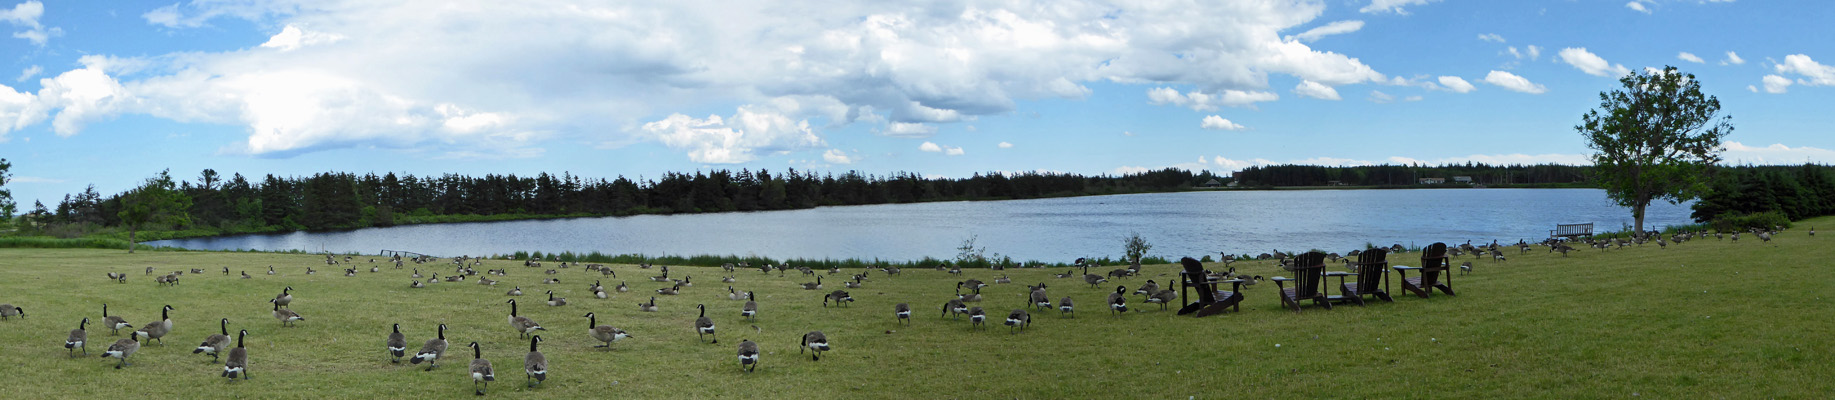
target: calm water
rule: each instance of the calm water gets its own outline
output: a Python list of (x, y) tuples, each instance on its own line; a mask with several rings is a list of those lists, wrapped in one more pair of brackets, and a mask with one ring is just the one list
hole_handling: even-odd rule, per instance
[[(1150, 254), (1171, 257), (1311, 249), (1346, 251), (1368, 244), (1416, 246), (1436, 242), (1540, 240), (1558, 223), (1595, 223), (1596, 230), (1614, 230), (1633, 223), (1628, 209), (1614, 206), (1599, 189), (1443, 189), (1433, 190), (1232, 191), (1122, 195), (990, 202), (962, 202), (836, 207), (786, 211), (421, 225), (334, 232), (274, 234), (158, 241), (151, 244), (196, 249), (306, 250), (374, 254), (380, 249), (403, 250), (443, 256), (501, 254), (519, 251), (624, 253), (691, 255), (756, 255), (777, 258), (844, 258), (910, 260), (926, 257), (953, 258), (961, 242), (972, 235), (988, 251), (1024, 260), (1065, 261), (1084, 256), (1121, 256), (1123, 238), (1137, 231), (1154, 246)], [(1648, 209), (1647, 228), (1690, 223), (1688, 207), (1659, 202)]]

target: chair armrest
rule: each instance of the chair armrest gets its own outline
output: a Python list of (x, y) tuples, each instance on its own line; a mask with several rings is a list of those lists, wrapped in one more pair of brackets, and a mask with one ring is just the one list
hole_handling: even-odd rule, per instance
[(1330, 272), (1325, 272), (1324, 276), (1330, 277), (1343, 276), (1356, 276), (1360, 274), (1353, 272), (1344, 272), (1332, 271)]
[(1296, 280), (1294, 279), (1278, 276), (1275, 277), (1269, 278), (1269, 280), (1277, 282), (1282, 282)]
[(1398, 271), (1413, 270), (1417, 270), (1421, 269), (1420, 267), (1402, 266), (1393, 266), (1392, 268)]

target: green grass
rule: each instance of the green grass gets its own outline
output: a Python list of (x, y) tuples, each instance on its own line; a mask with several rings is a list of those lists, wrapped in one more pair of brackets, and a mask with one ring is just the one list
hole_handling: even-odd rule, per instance
[[(1137, 311), (1113, 318), (1100, 305), (1117, 283), (1135, 287), (1149, 279), (1167, 282), (1173, 266), (1147, 266), (1145, 276), (1091, 288), (1076, 279), (1053, 279), (1063, 269), (971, 270), (964, 276), (988, 280), (1005, 273), (1016, 282), (984, 289), (992, 324), (983, 332), (937, 314), (959, 278), (928, 269), (891, 277), (875, 272), (849, 308), (822, 308), (819, 292), (797, 288), (811, 278), (739, 271), (734, 288), (759, 291), (762, 312), (755, 329), (736, 315), (742, 302), (727, 300), (718, 268), (680, 267), (671, 276), (692, 275), (697, 285), (680, 296), (659, 296), (660, 313), (641, 313), (633, 306), (662, 285), (645, 279), (658, 271), (615, 266), (635, 290), (604, 300), (591, 298), (585, 286), (598, 277), (578, 268), (560, 270), (561, 285), (539, 284), (547, 275), (505, 260), (485, 263), (511, 272), (498, 287), (455, 282), (410, 290), (408, 269), (369, 273), (367, 258), (358, 258), (359, 277), (345, 277), (314, 255), (216, 252), (140, 252), (82, 249), (0, 249), (0, 301), (24, 307), (29, 317), (0, 322), (0, 362), (10, 379), (0, 390), (4, 398), (105, 398), (137, 395), (154, 398), (445, 398), (470, 396), (465, 343), (479, 341), (499, 372), (489, 396), (515, 398), (737, 398), (1225, 398), (1494, 398), (1498, 397), (1819, 398), (1835, 391), (1832, 360), (1835, 315), (1822, 308), (1835, 294), (1830, 233), (1812, 239), (1802, 228), (1780, 234), (1772, 243), (1699, 240), (1678, 245), (1558, 254), (1507, 252), (1510, 261), (1474, 260), (1474, 274), (1453, 279), (1460, 297), (1398, 297), (1394, 303), (1282, 312), (1270, 281), (1249, 289), (1242, 312), (1193, 320), (1130, 299)], [(146, 345), (123, 371), (97, 356), (117, 337), (97, 326), (103, 302), (138, 326), (157, 317), (160, 305), (171, 304), (175, 326), (165, 345)], [(508, 328), (505, 290), (521, 285), (524, 314), (542, 323), (553, 374), (544, 387), (524, 390), (519, 364), (528, 344)], [(253, 381), (225, 383), (207, 357), (189, 351), (215, 330), (218, 317), (248, 331)], [(443, 322), (454, 345), (438, 370), (388, 363), (382, 343), (393, 322), (401, 323), (415, 349)], [(1052, 298), (1073, 295), (1083, 313), (1073, 320), (1046, 311), (1027, 332), (1011, 336), (999, 321), (1024, 302), (1025, 283), (1049, 282)], [(607, 350), (592, 348), (581, 316), (590, 311), (635, 335)], [(289, 284), (295, 289), (293, 308), (307, 318), (295, 328), (281, 328), (265, 302)], [(92, 318), (90, 357), (67, 360), (61, 341), (84, 316)], [(836, 348), (819, 362), (797, 354), (797, 338), (810, 329), (828, 333)], [(720, 345), (701, 344), (691, 330), (696, 304), (706, 304), (720, 329)], [(758, 341), (766, 352), (757, 373), (740, 373), (733, 350), (742, 337)], [(159, 271), (204, 268), (204, 275), (186, 274), (177, 287), (159, 287), (141, 273), (148, 265)], [(916, 308), (915, 325), (895, 325), (890, 308), (899, 301)], [(1271, 277), (1279, 271), (1267, 261), (1242, 261), (1236, 268)], [(560, 308), (540, 304), (549, 288), (574, 303)], [(104, 272), (129, 272), (128, 284), (109, 283)], [(826, 289), (840, 288), (844, 274), (823, 275)], [(418, 266), (423, 273), (451, 272), (441, 264)], [(1835, 217), (1799, 223), (1835, 227)], [(1400, 265), (1417, 254), (1391, 256)], [(248, 271), (254, 279), (236, 279), (235, 271)], [(264, 275), (269, 264), (282, 274)]]

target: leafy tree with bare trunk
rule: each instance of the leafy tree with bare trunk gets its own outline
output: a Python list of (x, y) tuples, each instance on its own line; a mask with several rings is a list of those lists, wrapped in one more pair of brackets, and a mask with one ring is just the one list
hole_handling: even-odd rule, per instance
[(1699, 197), (1707, 191), (1707, 173), (1721, 160), (1722, 140), (1734, 131), (1730, 116), (1718, 116), (1721, 106), (1716, 97), (1703, 95), (1696, 77), (1671, 66), (1659, 71), (1633, 72), (1619, 80), (1623, 87), (1600, 93), (1601, 103), (1597, 109), (1588, 111), (1575, 129), (1584, 136), (1595, 153), (1590, 156), (1597, 182), (1617, 204), (1631, 208), (1639, 232), (1643, 231), (1646, 208), (1652, 200), (1662, 199), (1675, 204)]
[(117, 215), (125, 226), (129, 227), (129, 253), (133, 253), (137, 244), (137, 231), (148, 224), (167, 224), (177, 226), (187, 225), (190, 221), (187, 212), (191, 205), (191, 198), (176, 190), (175, 183), (169, 174), (169, 170), (164, 170), (155, 176), (146, 180), (141, 186), (131, 190), (120, 197), (122, 208)]

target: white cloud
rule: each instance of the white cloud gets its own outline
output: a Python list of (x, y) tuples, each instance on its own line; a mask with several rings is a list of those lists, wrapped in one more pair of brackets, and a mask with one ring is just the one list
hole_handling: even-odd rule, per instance
[(1277, 162), (1271, 160), (1259, 158), (1243, 160), (1230, 159), (1220, 155), (1211, 158), (1211, 163), (1217, 167), (1216, 170), (1223, 172), (1233, 172), (1255, 166), (1275, 165)]
[(1533, 83), (1525, 78), (1508, 72), (1503, 71), (1492, 70), (1487, 75), (1484, 82), (1510, 90), (1524, 93), (1539, 94), (1546, 92), (1546, 87), (1542, 85)]
[(940, 152), (952, 156), (965, 154), (963, 148), (952, 146), (942, 146), (935, 143), (926, 141), (919, 146), (919, 150), (927, 152)]
[(1215, 130), (1226, 130), (1235, 131), (1248, 129), (1247, 127), (1233, 122), (1216, 115), (1211, 115), (1203, 118), (1201, 122), (1201, 128)]
[(837, 149), (833, 149), (831, 148), (824, 152), (822, 156), (825, 161), (834, 164), (852, 164), (856, 159)]
[(1188, 107), (1196, 111), (1208, 111), (1215, 110), (1220, 106), (1241, 107), (1254, 108), (1254, 103), (1278, 100), (1279, 95), (1271, 92), (1259, 91), (1226, 90), (1218, 94), (1210, 94), (1194, 91), (1182, 94), (1178, 90), (1168, 87), (1160, 87), (1147, 90), (1150, 104), (1161, 105), (1173, 105), (1183, 107)]
[(1528, 59), (1532, 61), (1538, 60), (1541, 50), (1539, 46), (1533, 45), (1529, 45), (1520, 51), (1516, 46), (1510, 46), (1506, 48), (1506, 53), (1510, 54), (1513, 58), (1520, 60), (1524, 59)]
[(1409, 13), (1401, 7), (1405, 6), (1424, 5), (1438, 0), (1372, 0), (1370, 4), (1359, 9), (1360, 12), (1374, 14), (1388, 12), (1392, 12), (1399, 15), (1408, 15)]
[(1345, 20), (1343, 21), (1337, 21), (1321, 26), (1313, 28), (1296, 35), (1291, 36), (1289, 40), (1297, 39), (1306, 42), (1311, 42), (1330, 35), (1349, 33), (1360, 30), (1364, 26), (1364, 22), (1360, 20)]
[(281, 31), (259, 46), (263, 48), (273, 48), (283, 51), (291, 51), (306, 46), (334, 43), (344, 39), (342, 35), (311, 31), (307, 31), (293, 25), (287, 25)]
[(1310, 97), (1328, 100), (1341, 100), (1340, 96), (1334, 88), (1312, 81), (1303, 81), (1294, 88), (1294, 93), (1298, 94), (1305, 97)]
[(1728, 51), (1726, 54), (1726, 58), (1720, 62), (1720, 65), (1740, 65), (1745, 63), (1745, 60), (1732, 51)]
[(1787, 93), (1788, 87), (1794, 83), (1789, 79), (1779, 75), (1765, 75), (1762, 79), (1765, 93), (1778, 94)]
[(1705, 63), (1705, 60), (1691, 53), (1687, 52), (1681, 52), (1677, 55), (1679, 60), (1696, 63), (1700, 64)]
[(20, 75), (16, 80), (16, 82), (23, 82), (43, 72), (42, 66), (34, 65), (27, 68), (23, 69)]
[[(1824, 65), (1816, 62), (1805, 54), (1795, 54), (1786, 56), (1783, 62), (1776, 65), (1775, 70), (1780, 74), (1793, 73), (1803, 76), (1796, 82), (1809, 86), (1828, 86), (1835, 85), (1835, 66)], [(1767, 80), (1768, 91), (1770, 86), (1768, 75)]]
[(1113, 175), (1125, 175), (1146, 173), (1152, 170), (1141, 166), (1122, 166), (1109, 171)]
[(1724, 142), (1725, 150), (1722, 157), (1730, 164), (1785, 164), (1818, 163), (1824, 164), (1835, 163), (1835, 150), (1804, 146), (1792, 147), (1779, 143), (1761, 147), (1755, 147), (1734, 141)]
[(1403, 98), (1402, 101), (1409, 102), (1420, 101), (1424, 99), (1424, 97), (1419, 95), (1408, 96)]
[(7, 183), (64, 183), (68, 181), (67, 179), (61, 179), (37, 177), (25, 176), (15, 176), (10, 178), (9, 178)]
[(823, 147), (826, 143), (810, 129), (807, 120), (798, 121), (778, 110), (757, 106), (742, 106), (731, 118), (723, 119), (715, 114), (700, 120), (679, 114), (673, 114), (665, 119), (644, 124), (640, 129), (668, 147), (686, 151), (690, 160), (698, 163), (727, 164), (749, 162), (763, 153), (781, 153), (797, 150)]
[(1497, 34), (1493, 33), (1487, 33), (1483, 34), (1480, 34), (1477, 36), (1480, 40), (1497, 43), (1504, 43), (1507, 41), (1503, 37)]
[(882, 135), (894, 137), (921, 138), (929, 137), (935, 134), (938, 130), (935, 126), (922, 123), (893, 122), (888, 124), (887, 128), (881, 132)]
[(1004, 149), (1015, 147), (1012, 143), (1003, 141), (1003, 142), (998, 143), (996, 147)]
[(1394, 96), (1380, 91), (1373, 90), (1368, 100), (1374, 103), (1383, 104), (1391, 103), (1395, 100)]
[(1468, 93), (1476, 90), (1476, 87), (1467, 81), (1460, 77), (1454, 76), (1439, 76), (1437, 82), (1447, 90), (1457, 93)]
[(1584, 48), (1565, 48), (1558, 53), (1558, 57), (1566, 63), (1588, 74), (1607, 77), (1623, 76), (1629, 73), (1629, 69), (1617, 64), (1611, 64), (1602, 58), (1588, 51)]
[(1125, 136), (1127, 136), (1131, 137), (1136, 136), (1136, 134), (1130, 131), (1125, 131), (1121, 133)]
[(31, 0), (16, 5), (10, 9), (0, 9), (0, 20), (16, 27), (25, 28), (25, 30), (14, 32), (11, 37), (25, 39), (40, 47), (45, 46), (50, 38), (60, 36), (63, 32), (61, 28), (44, 26), (39, 22), (44, 13), (44, 7), (42, 3), (36, 0)]
[(1757, 93), (1758, 91), (1757, 87), (1753, 85), (1748, 85), (1747, 88), (1750, 92)]
[(1632, 1), (1625, 4), (1625, 7), (1635, 11), (1640, 12), (1647, 14), (1649, 14), (1652, 12), (1646, 6), (1639, 1)]

